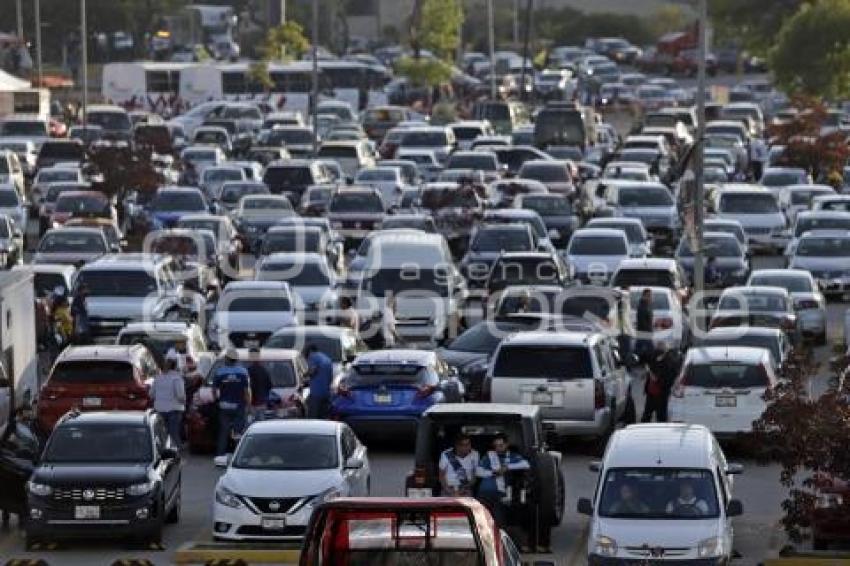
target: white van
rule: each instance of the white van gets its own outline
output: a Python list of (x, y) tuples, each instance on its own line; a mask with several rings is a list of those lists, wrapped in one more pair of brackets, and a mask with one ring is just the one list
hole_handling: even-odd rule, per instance
[(578, 512), (591, 517), (588, 541), (588, 565), (618, 562), (661, 563), (665, 560), (679, 561), (698, 560), (702, 563), (728, 564), (733, 554), (733, 529), (731, 518), (743, 514), (743, 505), (732, 497), (734, 475), (742, 472), (741, 466), (728, 463), (718, 442), (707, 428), (697, 425), (659, 423), (631, 425), (616, 432), (608, 443), (602, 462), (591, 463), (591, 470), (600, 473), (593, 499), (583, 498), (578, 499)]

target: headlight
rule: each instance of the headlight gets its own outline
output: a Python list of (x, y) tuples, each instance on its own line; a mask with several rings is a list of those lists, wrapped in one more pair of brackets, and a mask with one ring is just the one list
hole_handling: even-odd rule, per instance
[(231, 491), (224, 487), (217, 487), (215, 494), (215, 498), (216, 502), (225, 506), (236, 509), (242, 507), (242, 504), (238, 497)]
[(148, 481), (148, 482), (130, 485), (126, 491), (129, 496), (140, 496), (145, 495), (149, 493), (154, 489), (155, 485), (155, 481)]
[(618, 548), (615, 540), (606, 536), (601, 535), (596, 537), (595, 546), (595, 552), (597, 555), (611, 557), (616, 556)]
[(62, 227), (62, 224), (59, 223), (54, 221), (52, 224), (52, 228), (54, 229), (58, 229)]
[(334, 487), (329, 488), (311, 498), (309, 504), (315, 506), (325, 502), (330, 501), (341, 496), (342, 494), (338, 487), (334, 486)]
[(713, 537), (701, 541), (698, 546), (698, 557), (701, 558), (715, 557), (723, 554), (723, 540), (719, 537)]
[(843, 499), (842, 495), (834, 493), (822, 493), (817, 496), (815, 503), (815, 508), (822, 509), (833, 508), (838, 507), (843, 505)]
[(32, 494), (40, 497), (44, 497), (49, 496), (52, 492), (52, 488), (51, 486), (31, 481), (27, 483), (27, 487), (28, 491)]

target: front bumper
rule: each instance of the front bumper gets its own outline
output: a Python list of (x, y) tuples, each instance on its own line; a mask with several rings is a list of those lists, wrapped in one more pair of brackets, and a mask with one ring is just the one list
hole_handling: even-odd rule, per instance
[(751, 248), (756, 250), (779, 251), (784, 251), (791, 239), (789, 235), (784, 233), (759, 233), (747, 232), (746, 236), (748, 244)]
[(608, 432), (613, 417), (610, 407), (605, 407), (607, 408), (595, 410), (593, 420), (554, 419), (543, 416), (543, 422), (554, 427), (554, 433), (559, 436), (588, 437), (601, 437)]
[[(159, 516), (156, 501), (149, 497), (143, 497), (120, 504), (100, 505), (100, 519), (78, 520), (74, 518), (75, 505), (59, 505), (44, 499), (31, 497), (28, 503), (27, 516), (24, 522), (24, 528), (29, 538), (80, 538), (97, 537), (120, 538), (142, 536), (159, 528), (164, 518)], [(141, 513), (146, 510), (146, 518), (138, 518), (137, 513)], [(39, 519), (34, 517), (35, 509), (42, 514)], [(82, 506), (87, 503), (79, 502)]]
[[(212, 530), (214, 538), (218, 539), (236, 541), (258, 540), (279, 541), (300, 541), (304, 537), (309, 519), (313, 509), (312, 505), (304, 505), (294, 513), (266, 514), (257, 513), (245, 506), (235, 509), (216, 502), (213, 508), (213, 521)], [(283, 529), (276, 529), (264, 528), (263, 519), (282, 520), (286, 523)]]
[(591, 553), (588, 557), (588, 566), (650, 566), (654, 565), (675, 566), (726, 566), (729, 562), (727, 558), (700, 558), (682, 559), (648, 558), (604, 557)]

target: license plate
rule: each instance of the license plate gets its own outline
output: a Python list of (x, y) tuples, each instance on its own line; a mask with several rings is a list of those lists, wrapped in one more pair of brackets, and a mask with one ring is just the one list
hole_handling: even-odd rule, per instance
[(283, 530), (286, 526), (286, 520), (283, 518), (261, 518), (261, 527), (266, 530)]
[(102, 404), (102, 399), (99, 397), (84, 397), (82, 400), (82, 405), (85, 407), (100, 407)]
[(259, 340), (245, 340), (242, 345), (246, 348), (257, 348), (261, 345), (260, 344)]
[(380, 404), (388, 404), (392, 402), (392, 398), (391, 394), (374, 394), (374, 402)]
[(100, 506), (76, 506), (74, 515), (76, 520), (85, 520), (100, 519)]
[(737, 398), (734, 396), (719, 395), (715, 397), (715, 403), (716, 407), (737, 407)]
[(407, 488), (407, 497), (412, 498), (429, 498), (433, 496), (433, 492), (431, 488)]
[(553, 400), (552, 394), (548, 392), (535, 392), (532, 396), (532, 404), (539, 405), (551, 405)]

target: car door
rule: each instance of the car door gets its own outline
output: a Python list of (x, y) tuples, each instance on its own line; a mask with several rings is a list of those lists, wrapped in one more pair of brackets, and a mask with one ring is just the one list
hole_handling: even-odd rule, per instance
[(175, 447), (168, 434), (164, 420), (157, 414), (153, 414), (153, 429), (156, 453), (155, 456), (155, 465), (159, 474), (162, 479), (162, 483), (165, 499), (166, 511), (172, 505), (177, 494), (179, 483), (179, 457), (169, 458), (163, 457), (163, 451), (167, 449), (174, 449)]
[(353, 469), (346, 468), (347, 463), (354, 458), (362, 458), (358, 453), (358, 442), (352, 430), (346, 426), (342, 429), (340, 438), (342, 458), (343, 474), (343, 478), (346, 485), (347, 492), (349, 496), (363, 496), (367, 494), (365, 475), (364, 472), (365, 464), (359, 468)]

